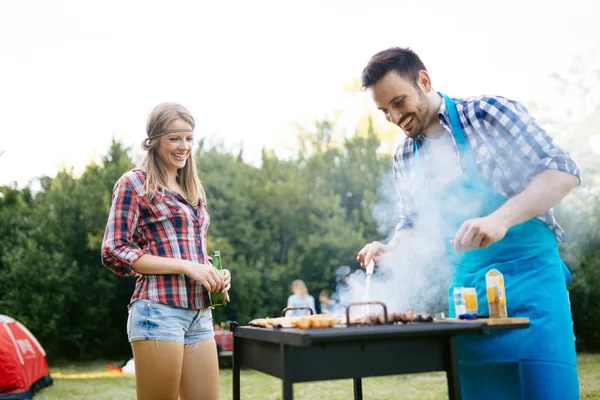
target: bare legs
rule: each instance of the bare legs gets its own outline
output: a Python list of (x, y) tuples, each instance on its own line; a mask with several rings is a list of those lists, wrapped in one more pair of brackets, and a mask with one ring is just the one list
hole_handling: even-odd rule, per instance
[(185, 346), (181, 343), (177, 343), (151, 340), (133, 341), (132, 346), (134, 358), (137, 396), (138, 400), (177, 400), (180, 394), (182, 400), (198, 399), (203, 400), (218, 400), (218, 359), (214, 339), (198, 342), (198, 346), (192, 345)]
[(218, 400), (219, 396), (219, 379), (218, 358), (215, 340), (211, 339), (199, 342), (197, 348), (193, 345), (186, 346), (184, 351), (183, 368), (181, 377), (180, 396), (180, 400)]

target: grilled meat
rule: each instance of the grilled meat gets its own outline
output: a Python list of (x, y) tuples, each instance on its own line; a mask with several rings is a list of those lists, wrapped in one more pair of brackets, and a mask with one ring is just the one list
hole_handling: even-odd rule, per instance
[[(339, 324), (346, 324), (346, 317), (336, 317), (320, 314), (305, 316), (296, 316), (272, 318), (260, 318), (250, 321), (249, 325), (253, 326), (271, 328), (297, 328), (304, 329), (329, 328)], [(433, 317), (427, 313), (417, 313), (416, 315), (412, 309), (405, 312), (388, 312), (388, 323), (402, 323), (404, 324), (412, 322), (433, 322)], [(348, 321), (350, 325), (385, 325), (385, 317), (383, 312), (373, 313), (360, 316), (350, 316)]]
[(317, 314), (318, 315), (302, 316), (296, 316), (272, 318), (261, 318), (250, 321), (249, 325), (254, 326), (272, 328), (298, 328), (302, 329), (317, 328), (326, 328), (335, 326), (335, 325), (341, 322), (338, 318), (331, 317), (327, 315)]
[[(388, 323), (401, 323), (405, 324), (411, 322), (432, 322), (433, 318), (427, 313), (421, 313), (415, 314), (413, 309), (406, 312), (388, 312)], [(350, 324), (371, 325), (381, 325), (385, 324), (385, 317), (383, 311), (378, 313), (371, 313), (367, 315), (359, 316), (350, 316)]]

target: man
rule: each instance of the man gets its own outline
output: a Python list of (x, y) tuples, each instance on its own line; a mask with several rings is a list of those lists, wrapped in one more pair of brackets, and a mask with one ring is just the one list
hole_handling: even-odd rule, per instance
[[(363, 70), (362, 87), (371, 91), (373, 99), (388, 121), (400, 127), (407, 136), (394, 155), (394, 174), (399, 197), (400, 215), (395, 234), (386, 245), (376, 241), (366, 245), (358, 254), (357, 260), (365, 265), (374, 258), (376, 262), (410, 235), (414, 226), (436, 214), (452, 270), (450, 287), (476, 287), (480, 314), (486, 316), (485, 274), (494, 267), (504, 275), (508, 317), (530, 317), (530, 329), (503, 331), (487, 336), (462, 336), (456, 341), (463, 397), (467, 399), (579, 399), (578, 381), (571, 315), (566, 286), (570, 273), (559, 256), (557, 242), (565, 240), (564, 232), (555, 219), (551, 208), (580, 183), (580, 172), (569, 156), (539, 127), (522, 104), (496, 96), (453, 99), (434, 91), (430, 77), (419, 56), (409, 49), (391, 48), (374, 55)], [(450, 315), (454, 316), (453, 304), (450, 298)]]

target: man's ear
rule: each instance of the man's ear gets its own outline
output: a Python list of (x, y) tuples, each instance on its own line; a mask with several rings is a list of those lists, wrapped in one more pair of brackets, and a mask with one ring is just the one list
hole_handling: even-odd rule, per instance
[(425, 70), (420, 70), (419, 73), (417, 80), (417, 83), (422, 90), (426, 93), (430, 92), (432, 89), (432, 85), (431, 80), (427, 71)]

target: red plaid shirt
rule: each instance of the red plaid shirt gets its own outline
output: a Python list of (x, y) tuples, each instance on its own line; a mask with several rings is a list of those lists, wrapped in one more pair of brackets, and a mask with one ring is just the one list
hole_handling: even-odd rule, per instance
[[(193, 207), (178, 193), (165, 189), (164, 193), (156, 192), (152, 200), (148, 199), (145, 187), (145, 172), (137, 168), (124, 174), (116, 183), (102, 247), (102, 263), (118, 276), (133, 276), (137, 274), (131, 267), (132, 263), (144, 254), (188, 260), (197, 263), (204, 263), (207, 258), (206, 243), (206, 235), (210, 220), (204, 201), (200, 201), (197, 209)], [(146, 299), (183, 308), (196, 309), (209, 307), (208, 293), (202, 285), (183, 274), (161, 275), (153, 275), (139, 274), (131, 301)]]

